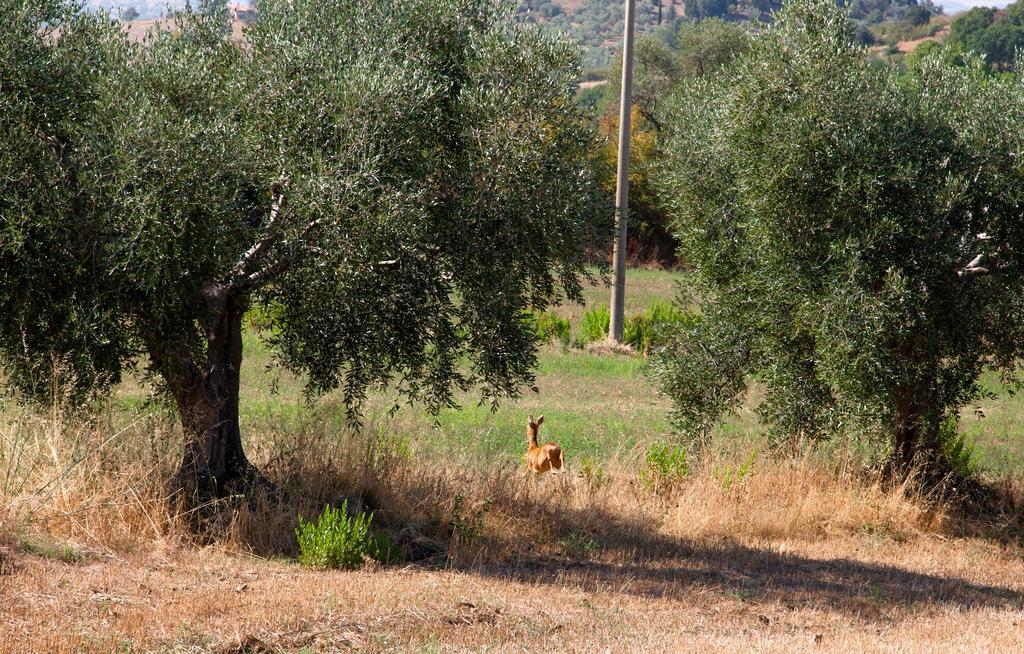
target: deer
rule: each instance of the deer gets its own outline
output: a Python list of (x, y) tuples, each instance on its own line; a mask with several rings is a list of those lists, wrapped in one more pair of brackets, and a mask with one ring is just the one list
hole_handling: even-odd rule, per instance
[(542, 414), (535, 422), (531, 414), (528, 419), (527, 433), (529, 442), (526, 458), (529, 469), (537, 475), (552, 470), (563, 471), (563, 457), (561, 449), (557, 443), (549, 442), (541, 446), (538, 442), (538, 436), (539, 428), (545, 418)]

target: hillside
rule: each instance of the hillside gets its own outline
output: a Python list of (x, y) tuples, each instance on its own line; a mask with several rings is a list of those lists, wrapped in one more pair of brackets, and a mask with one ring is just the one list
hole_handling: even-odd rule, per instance
[[(623, 0), (520, 0), (518, 12), (522, 18), (564, 33), (587, 47), (586, 63), (590, 66), (603, 66), (609, 62), (621, 38), (623, 30)], [(688, 0), (637, 0), (637, 32), (649, 33), (683, 19), (698, 19), (716, 17), (731, 21), (771, 20), (771, 13), (781, 7), (781, 0)], [(922, 21), (927, 22), (928, 15), (940, 15), (943, 9), (927, 0), (919, 4), (914, 0), (849, 0), (850, 14), (863, 23), (865, 35), (869, 26), (873, 33), (895, 31)]]

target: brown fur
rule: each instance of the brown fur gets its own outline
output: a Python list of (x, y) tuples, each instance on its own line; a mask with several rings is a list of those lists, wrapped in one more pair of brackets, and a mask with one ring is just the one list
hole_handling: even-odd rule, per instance
[(544, 473), (552, 470), (563, 471), (563, 457), (562, 452), (558, 444), (554, 442), (549, 442), (543, 445), (538, 445), (538, 432), (544, 418), (542, 414), (535, 422), (531, 414), (529, 418), (527, 432), (529, 440), (527, 455), (527, 463), (530, 470), (537, 474)]

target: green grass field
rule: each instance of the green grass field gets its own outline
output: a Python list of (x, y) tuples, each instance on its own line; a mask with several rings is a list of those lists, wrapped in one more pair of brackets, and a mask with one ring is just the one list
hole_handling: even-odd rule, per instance
[[(471, 392), (458, 397), (460, 409), (443, 411), (435, 418), (418, 406), (402, 405), (396, 413), (389, 412), (398, 397), (382, 392), (369, 398), (364, 417), (364, 427), (403, 437), (416, 451), (430, 457), (453, 451), (484, 464), (517, 463), (525, 450), (526, 415), (546, 415), (541, 437), (559, 441), (571, 462), (617, 460), (628, 463), (641, 459), (650, 443), (674, 439), (669, 417), (670, 404), (645, 377), (643, 356), (600, 354), (552, 343), (541, 348), (536, 378), (537, 393), (525, 388), (519, 400), (504, 400), (495, 412)], [(304, 396), (302, 380), (273, 365), (273, 355), (255, 332), (246, 333), (241, 398), (243, 435), (255, 440), (263, 433), (311, 420), (330, 421), (344, 427), (344, 410), (336, 396), (330, 395), (309, 404)], [(1024, 444), (1022, 440), (1024, 401), (1003, 387), (995, 374), (986, 375), (982, 383), (996, 395), (962, 411), (962, 428), (974, 445), (981, 471), (996, 476), (1024, 473)], [(671, 301), (683, 273), (652, 270), (630, 270), (627, 281), (627, 316), (646, 310), (654, 301)], [(717, 448), (741, 453), (764, 446), (763, 434), (752, 406), (745, 406), (719, 426), (713, 439)], [(564, 303), (552, 310), (570, 320), (575, 331), (585, 308), (608, 304), (609, 288), (601, 283), (584, 288), (585, 305)], [(122, 385), (116, 402), (126, 409), (140, 410), (148, 393), (134, 379)]]

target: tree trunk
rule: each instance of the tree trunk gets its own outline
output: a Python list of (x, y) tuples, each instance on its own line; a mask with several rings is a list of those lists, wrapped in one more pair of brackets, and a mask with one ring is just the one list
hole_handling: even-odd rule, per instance
[(926, 380), (903, 386), (897, 389), (893, 423), (894, 445), (890, 466), (892, 472), (904, 477), (918, 467), (928, 478), (935, 473), (942, 473), (942, 460), (938, 435), (939, 425), (933, 420), (929, 420), (930, 383)]
[(151, 357), (169, 386), (176, 402), (185, 437), (184, 453), (177, 482), (187, 501), (199, 504), (215, 498), (222, 498), (235, 492), (240, 482), (252, 481), (254, 471), (242, 447), (239, 426), (239, 392), (242, 355), (242, 339), (241, 326), (246, 304), (221, 287), (216, 285), (207, 291), (208, 317), (206, 324), (206, 361), (202, 367), (196, 365), (193, 354), (184, 338), (170, 342), (151, 340), (149, 346)]

